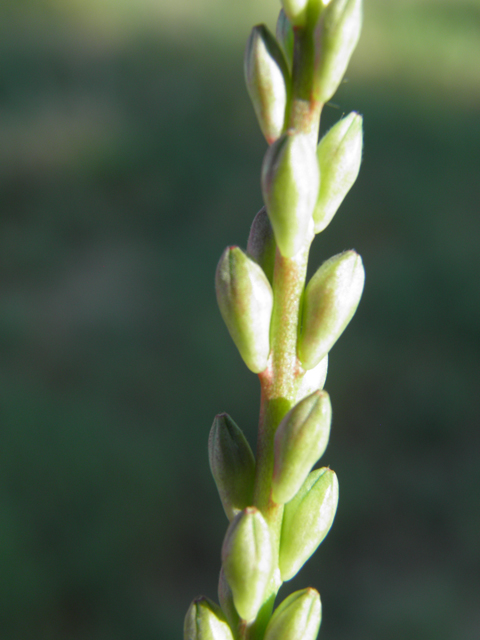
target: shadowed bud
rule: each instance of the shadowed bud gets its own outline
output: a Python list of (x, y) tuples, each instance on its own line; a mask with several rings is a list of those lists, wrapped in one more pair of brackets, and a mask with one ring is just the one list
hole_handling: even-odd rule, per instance
[(358, 306), (363, 290), (365, 274), (361, 258), (355, 251), (351, 250), (337, 255), (329, 259), (319, 268), (306, 287), (304, 299), (303, 320), (303, 325), (298, 344), (298, 356), (305, 369), (310, 369), (314, 367), (325, 357), (351, 320)]
[(252, 30), (246, 45), (244, 64), (244, 70), (247, 89), (253, 104), (260, 127), (269, 145), (278, 138), (283, 130), (287, 100), (289, 71), (285, 58), (275, 38), (265, 25), (257, 25)]
[(328, 354), (320, 362), (317, 366), (312, 369), (306, 371), (304, 375), (300, 379), (296, 392), (296, 402), (299, 402), (315, 391), (323, 389), (327, 375), (328, 367)]
[(313, 215), (316, 233), (323, 231), (331, 221), (341, 203), (356, 180), (360, 168), (363, 142), (362, 117), (353, 111), (330, 129), (320, 142), (317, 149), (317, 157), (322, 178), (317, 203)]
[(362, 0), (331, 0), (322, 12), (319, 20), (315, 29), (315, 69), (314, 96), (319, 102), (324, 103), (331, 99), (343, 78), (351, 56), (359, 38), (362, 21)]
[(272, 497), (274, 501), (281, 504), (289, 502), (299, 490), (312, 468), (323, 454), (327, 446), (330, 432), (331, 416), (331, 405), (329, 395), (324, 391), (319, 390), (308, 396), (291, 409), (281, 422), (275, 434), (274, 447), (274, 467), (272, 487)]
[(269, 337), (270, 323), (273, 304), (273, 293), (267, 278), (259, 265), (250, 258), (238, 247), (227, 247), (220, 260), (216, 272), (216, 286), (217, 300), (220, 310), (231, 336), (248, 368), (255, 373), (259, 373), (266, 368), (270, 348)]
[(238, 613), (236, 610), (233, 600), (233, 595), (226, 578), (222, 567), (220, 571), (218, 589), (219, 602), (223, 612), (229, 624), (231, 629), (235, 631), (238, 627), (240, 620)]
[(279, 562), (282, 580), (287, 581), (294, 577), (304, 564), (311, 556), (326, 536), (332, 525), (336, 512), (338, 500), (338, 483), (335, 473), (327, 468), (321, 468), (310, 473), (305, 482), (295, 497), (285, 506), (281, 537)]
[(293, 60), (294, 36), (293, 27), (282, 8), (277, 19), (276, 30), (276, 38), (281, 47), (288, 65), (291, 70)]
[(241, 618), (249, 622), (254, 620), (262, 604), (273, 570), (273, 558), (269, 527), (258, 509), (250, 507), (237, 515), (228, 528), (222, 548), (222, 559), (225, 576), (231, 589), (235, 606)]
[(263, 162), (261, 176), (262, 191), (267, 210), (274, 232), (277, 245), (283, 257), (292, 257), (302, 248), (308, 235), (311, 231), (313, 210), (317, 200), (320, 179), (317, 159), (307, 136), (289, 131), (284, 134), (268, 149)]
[(284, 600), (275, 610), (266, 630), (264, 640), (316, 640), (321, 621), (321, 603), (319, 594), (314, 588), (307, 588), (293, 593)]
[(233, 635), (220, 608), (216, 604), (206, 597), (199, 597), (194, 600), (187, 611), (184, 624), (184, 640), (233, 640)]
[(223, 413), (215, 417), (209, 436), (209, 459), (211, 471), (216, 483), (226, 515), (231, 520), (252, 502), (255, 473), (255, 460), (250, 447), (242, 431), (227, 413)]
[(275, 261), (276, 244), (272, 227), (265, 206), (255, 216), (250, 230), (247, 247), (247, 252), (257, 263), (262, 268), (270, 283), (273, 284), (273, 277)]

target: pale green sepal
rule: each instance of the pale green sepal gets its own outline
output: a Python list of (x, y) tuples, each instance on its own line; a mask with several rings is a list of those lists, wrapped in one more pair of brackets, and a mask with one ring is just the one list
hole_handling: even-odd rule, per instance
[(220, 260), (216, 272), (216, 288), (217, 300), (220, 310), (231, 336), (248, 368), (255, 373), (259, 373), (266, 368), (270, 347), (269, 337), (270, 325), (273, 303), (273, 293), (269, 282), (261, 267), (238, 247), (227, 247)]
[(282, 8), (279, 14), (276, 25), (276, 38), (281, 47), (290, 70), (291, 70), (293, 62), (294, 38), (294, 33), (292, 25), (285, 13), (284, 9)]
[(256, 25), (252, 30), (246, 45), (244, 64), (244, 69), (246, 85), (261, 129), (269, 145), (280, 136), (284, 126), (285, 115), (289, 82), (289, 72), (287, 63), (277, 41), (265, 25)]
[(321, 360), (317, 366), (312, 369), (306, 371), (299, 381), (296, 391), (296, 402), (299, 402), (312, 393), (317, 390), (323, 389), (327, 375), (328, 369), (328, 355)]
[(314, 552), (326, 536), (334, 520), (338, 502), (338, 482), (335, 473), (328, 468), (321, 468), (311, 472), (295, 497), (285, 505), (281, 537), (279, 562), (282, 580), (286, 581), (292, 579)]
[(272, 226), (269, 219), (265, 205), (257, 214), (252, 223), (248, 239), (247, 252), (257, 263), (261, 267), (270, 283), (273, 284), (273, 277), (275, 261), (276, 245)]
[(331, 405), (328, 393), (322, 390), (318, 390), (305, 398), (290, 410), (281, 422), (276, 432), (274, 442), (274, 467), (272, 483), (272, 497), (275, 502), (281, 504), (288, 503), (296, 494), (304, 482), (313, 467), (323, 454), (327, 446), (330, 432), (331, 418)]
[(326, 261), (317, 271), (307, 285), (304, 296), (303, 325), (298, 344), (298, 355), (304, 369), (312, 369), (325, 357), (351, 320), (357, 308), (363, 291), (365, 275), (361, 257), (355, 251), (351, 250), (337, 255)]
[(227, 517), (231, 520), (241, 511), (252, 503), (255, 474), (255, 460), (251, 449), (242, 431), (228, 414), (223, 413), (216, 416), (210, 431), (208, 447), (210, 467)]
[(233, 595), (226, 578), (222, 567), (220, 571), (218, 589), (219, 602), (223, 612), (233, 632), (234, 636), (240, 622), (240, 618), (233, 602)]
[(262, 191), (268, 214), (274, 231), (276, 242), (282, 256), (291, 258), (302, 248), (313, 225), (312, 213), (317, 200), (320, 180), (317, 158), (309, 140), (305, 135), (288, 131), (268, 148), (262, 165), (261, 180)]
[(356, 180), (361, 164), (363, 141), (362, 118), (359, 114), (352, 112), (333, 126), (321, 140), (317, 150), (317, 155), (320, 171), (322, 177), (316, 206), (313, 215), (316, 233), (323, 231), (330, 222), (347, 194)]
[(334, 94), (342, 80), (348, 65), (352, 53), (358, 41), (361, 29), (362, 19), (362, 0), (331, 0), (322, 12), (315, 28), (315, 75), (313, 97), (322, 104), (328, 102)]
[(187, 612), (184, 623), (184, 640), (234, 640), (232, 632), (219, 606), (209, 599), (205, 597), (199, 597), (194, 600), (190, 606)]
[(253, 621), (262, 605), (273, 571), (273, 555), (269, 528), (260, 511), (254, 507), (249, 507), (237, 515), (228, 528), (222, 548), (222, 559), (225, 576), (232, 591), (235, 606), (241, 618), (248, 622)]
[(312, 588), (308, 588), (295, 592), (288, 596), (275, 610), (266, 630), (264, 640), (316, 640), (321, 621), (321, 604), (319, 592)]

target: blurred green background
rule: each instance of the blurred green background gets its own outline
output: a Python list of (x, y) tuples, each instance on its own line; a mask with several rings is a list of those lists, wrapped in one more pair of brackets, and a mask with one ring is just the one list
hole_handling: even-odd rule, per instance
[[(1, 640), (165, 640), (182, 637), (183, 616), (193, 596), (203, 593), (215, 599), (221, 541), (227, 524), (208, 467), (206, 440), (214, 414), (227, 410), (254, 442), (258, 409), (258, 382), (240, 360), (217, 311), (212, 279), (217, 261), (227, 243), (245, 246), (250, 223), (261, 204), (259, 170), (265, 148), (243, 82), (243, 48), (251, 26), (259, 21), (274, 26), (279, 0), (2, 0), (0, 7), (0, 632)], [(341, 492), (339, 511), (331, 533), (313, 559), (281, 593), (309, 585), (320, 589), (325, 610), (320, 637), (330, 640), (477, 640), (480, 636), (480, 410), (479, 394), (480, 300), (480, 1), (474, 0), (365, 0), (365, 29), (345, 82), (323, 115), (322, 131), (354, 108), (365, 116), (365, 153), (360, 177), (329, 228), (314, 242), (311, 269), (333, 254), (352, 246), (363, 255), (367, 273), (365, 295), (353, 323), (332, 351), (327, 386), (335, 409), (331, 443), (322, 462), (337, 470)]]

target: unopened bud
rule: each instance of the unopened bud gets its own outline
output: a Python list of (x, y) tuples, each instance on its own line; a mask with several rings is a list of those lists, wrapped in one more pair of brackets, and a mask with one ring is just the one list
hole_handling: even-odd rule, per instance
[(267, 278), (259, 265), (249, 257), (238, 247), (228, 247), (224, 252), (217, 267), (216, 276), (216, 286), (217, 300), (220, 310), (231, 336), (248, 368), (255, 373), (259, 373), (266, 368), (270, 347), (269, 336), (271, 315), (273, 304), (273, 293)]
[(232, 592), (235, 606), (241, 618), (249, 622), (254, 620), (263, 602), (273, 572), (273, 558), (269, 527), (259, 510), (253, 507), (249, 507), (237, 515), (228, 528), (222, 548), (222, 559), (225, 575)]
[(212, 601), (205, 597), (199, 597), (194, 600), (187, 611), (184, 624), (184, 640), (233, 640), (233, 634), (220, 608)]
[(298, 27), (302, 27), (306, 25), (307, 19), (309, 0), (282, 0), (282, 4), (286, 15), (290, 21), (293, 26)]
[(303, 325), (298, 344), (298, 356), (305, 369), (310, 369), (314, 367), (325, 357), (351, 320), (358, 306), (363, 290), (365, 274), (361, 258), (355, 251), (351, 250), (337, 255), (326, 261), (317, 271), (309, 282), (305, 290), (303, 316)]
[(220, 571), (218, 589), (218, 596), (220, 605), (225, 616), (229, 624), (231, 629), (235, 631), (238, 627), (240, 620), (239, 616), (234, 604), (232, 591), (229, 586), (222, 566)]
[(309, 140), (305, 135), (287, 131), (268, 149), (263, 162), (261, 176), (262, 191), (268, 214), (274, 231), (276, 242), (282, 256), (292, 257), (303, 247), (312, 225), (312, 213), (317, 200), (320, 180), (317, 158)]
[(252, 223), (248, 239), (247, 252), (257, 263), (262, 268), (270, 283), (273, 284), (273, 277), (275, 261), (276, 244), (272, 227), (265, 207), (262, 208), (255, 217)]
[(276, 30), (276, 38), (281, 47), (290, 70), (292, 68), (293, 60), (294, 38), (294, 34), (292, 25), (285, 13), (284, 9), (282, 8), (277, 19)]
[(281, 537), (279, 562), (282, 580), (286, 581), (292, 579), (315, 551), (330, 529), (334, 519), (338, 502), (338, 482), (335, 473), (327, 468), (321, 468), (310, 473), (305, 482), (295, 497), (289, 503), (285, 505)]
[(308, 588), (295, 592), (288, 596), (275, 610), (266, 630), (264, 640), (316, 640), (321, 621), (321, 603), (319, 594), (314, 588)]
[(215, 417), (210, 433), (208, 446), (210, 467), (227, 517), (231, 520), (241, 511), (252, 503), (255, 474), (255, 460), (251, 449), (242, 431), (227, 413), (223, 413)]
[(359, 38), (362, 21), (362, 0), (331, 0), (322, 12), (315, 28), (315, 67), (314, 98), (322, 103), (328, 102), (334, 94), (343, 78), (351, 56)]
[(323, 389), (327, 375), (328, 367), (328, 354), (320, 362), (317, 366), (312, 369), (306, 371), (299, 380), (295, 395), (297, 403), (305, 398), (315, 391)]
[(313, 467), (323, 454), (327, 446), (330, 432), (331, 418), (331, 405), (329, 395), (324, 391), (316, 391), (293, 407), (281, 422), (275, 434), (274, 447), (274, 466), (272, 486), (272, 497), (274, 501), (281, 504), (289, 502), (299, 490)]
[(252, 30), (246, 45), (244, 64), (244, 69), (247, 89), (253, 104), (260, 127), (269, 145), (278, 138), (283, 130), (287, 100), (289, 71), (285, 58), (275, 38), (265, 25), (257, 25)]
[(353, 112), (335, 124), (321, 140), (316, 151), (322, 178), (317, 203), (313, 215), (316, 233), (323, 231), (331, 221), (337, 210), (357, 178), (361, 163), (363, 139), (362, 118), (359, 114)]

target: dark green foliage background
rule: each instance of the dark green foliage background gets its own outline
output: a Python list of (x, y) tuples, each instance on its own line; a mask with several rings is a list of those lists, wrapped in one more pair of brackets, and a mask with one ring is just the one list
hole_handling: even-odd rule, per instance
[[(0, 633), (1, 640), (144, 640), (180, 638), (183, 617), (190, 600), (201, 592), (215, 599), (220, 547), (226, 523), (208, 468), (206, 441), (214, 413), (228, 411), (254, 444), (259, 385), (240, 360), (217, 311), (212, 280), (216, 264), (225, 244), (245, 245), (250, 223), (261, 204), (259, 169), (265, 148), (244, 89), (242, 67), (244, 24), (235, 32), (235, 14), (226, 33), (167, 28), (159, 19), (120, 28), (101, 15), (80, 13), (79, 3), (44, 2), (1, 4), (0, 75)], [(480, 5), (466, 1), (400, 3), (408, 18), (397, 22), (398, 6), (367, 1), (367, 28), (356, 65), (323, 117), (322, 130), (354, 108), (365, 118), (365, 153), (360, 178), (328, 230), (314, 242), (311, 269), (333, 254), (352, 246), (363, 255), (367, 273), (365, 295), (354, 321), (333, 351), (327, 386), (335, 409), (331, 443), (323, 460), (339, 475), (341, 498), (334, 529), (317, 554), (283, 592), (312, 584), (320, 590), (325, 611), (320, 637), (329, 640), (476, 640), (480, 635), (480, 436), (479, 385), (480, 81), (478, 50), (464, 44), (480, 39)], [(460, 72), (447, 71), (439, 53), (449, 51)], [(380, 42), (368, 28), (369, 18), (379, 26)]]

